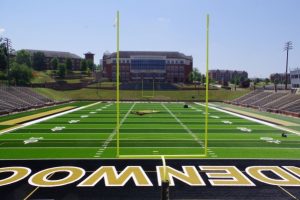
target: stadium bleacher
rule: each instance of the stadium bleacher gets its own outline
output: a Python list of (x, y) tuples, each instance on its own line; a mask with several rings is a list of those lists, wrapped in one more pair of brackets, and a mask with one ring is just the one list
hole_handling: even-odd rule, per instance
[(0, 88), (0, 115), (18, 111), (21, 111), (33, 108), (36, 108), (54, 104), (53, 100), (50, 99), (33, 91), (31, 88), (22, 87), (2, 86)]
[(262, 98), (258, 100), (251, 103), (249, 104), (253, 106), (263, 107), (267, 104), (283, 97), (287, 95), (287, 93), (285, 92), (278, 92), (276, 93), (272, 93), (264, 98)]
[(276, 92), (270, 91), (256, 90), (236, 99), (229, 103), (236, 105), (238, 105), (246, 107), (250, 107), (254, 108), (261, 109), (272, 112), (286, 114), (300, 117), (300, 95), (292, 93), (285, 91)]

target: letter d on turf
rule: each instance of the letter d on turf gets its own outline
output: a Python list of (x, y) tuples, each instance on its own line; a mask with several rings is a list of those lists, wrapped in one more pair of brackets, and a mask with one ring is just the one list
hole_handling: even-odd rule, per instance
[[(245, 169), (248, 175), (261, 182), (272, 185), (283, 186), (300, 186), (300, 180), (296, 177), (277, 166), (252, 166)], [(264, 173), (262, 172), (271, 172), (277, 176), (276, 178), (270, 177)]]

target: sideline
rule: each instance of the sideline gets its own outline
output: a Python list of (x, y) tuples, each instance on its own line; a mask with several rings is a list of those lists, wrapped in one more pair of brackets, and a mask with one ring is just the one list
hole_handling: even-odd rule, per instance
[[(225, 113), (235, 116), (245, 119), (255, 122), (265, 125), (281, 130), (286, 131), (292, 133), (293, 133), (300, 136), (300, 132), (297, 131), (292, 129), (283, 127), (272, 123), (257, 119), (240, 114), (239, 114), (229, 111), (209, 105), (208, 107), (211, 109), (212, 109)], [(195, 102), (195, 104), (199, 105), (204, 107), (205, 105), (204, 104)]]
[(292, 122), (291, 122), (279, 119), (271, 118), (273, 117), (264, 116), (254, 113), (249, 112), (236, 109), (228, 107), (222, 107), (222, 109), (233, 112), (247, 116), (251, 117), (265, 121), (272, 123), (274, 123), (283, 126), (298, 126), (300, 125)]
[(20, 125), (5, 129), (0, 132), (0, 135), (16, 130), (20, 128), (23, 128), (40, 122), (60, 116), (77, 111), (83, 109), (96, 105), (102, 102), (100, 101), (95, 103), (94, 103), (84, 106), (73, 109), (63, 112), (52, 115), (35, 120), (28, 122), (25, 123)]
[(43, 112), (42, 112), (35, 114), (27, 116), (21, 117), (14, 119), (9, 120), (1, 122), (0, 125), (15, 125), (20, 123), (25, 122), (36, 119), (47, 116), (61, 112), (73, 109), (76, 106), (68, 106), (64, 107), (56, 109)]

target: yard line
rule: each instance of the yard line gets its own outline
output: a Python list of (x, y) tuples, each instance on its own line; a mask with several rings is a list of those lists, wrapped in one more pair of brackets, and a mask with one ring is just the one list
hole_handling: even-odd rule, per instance
[[(101, 154), (98, 155), (101, 156), (103, 152), (103, 147), (105, 150), (108, 146), (108, 145), (116, 134), (117, 126), (112, 132), (105, 142), (103, 144), (98, 150), (97, 152)], [(129, 115), (136, 104), (137, 103), (134, 103), (127, 112), (120, 122), (120, 127), (119, 127), (120, 129), (122, 125), (127, 118), (128, 116)]]
[(170, 115), (186, 130), (197, 142), (202, 148), (204, 146), (202, 141), (200, 141), (194, 133), (182, 122), (181, 121), (180, 119), (176, 117), (177, 116), (173, 114), (171, 110), (170, 110), (162, 103), (161, 105), (163, 106), (165, 110), (167, 110)]

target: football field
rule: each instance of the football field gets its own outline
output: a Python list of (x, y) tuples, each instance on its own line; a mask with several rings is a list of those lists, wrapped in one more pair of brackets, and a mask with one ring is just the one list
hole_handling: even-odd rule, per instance
[[(26, 126), (0, 135), (0, 159), (90, 159), (117, 158), (116, 104), (112, 102), (97, 102), (77, 110)], [(202, 157), (205, 152), (205, 106), (197, 103), (189, 103), (188, 108), (184, 108), (184, 103), (169, 103), (157, 102), (153, 103), (141, 102), (122, 102), (120, 106), (120, 119), (119, 148), (120, 158), (157, 158), (161, 156), (179, 158)], [(287, 137), (282, 137), (282, 130), (259, 121), (247, 119), (209, 107), (208, 116), (208, 139), (207, 158), (217, 159), (221, 158), (260, 159), (299, 159), (300, 151), (300, 136), (293, 133), (287, 133)]]

